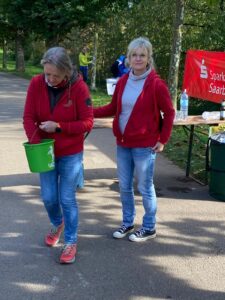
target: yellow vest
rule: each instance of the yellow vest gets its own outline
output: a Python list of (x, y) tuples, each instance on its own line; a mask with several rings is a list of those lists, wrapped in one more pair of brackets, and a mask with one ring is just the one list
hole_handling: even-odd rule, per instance
[(89, 61), (89, 55), (88, 53), (84, 54), (81, 52), (79, 55), (79, 65), (82, 66), (87, 66), (93, 61)]

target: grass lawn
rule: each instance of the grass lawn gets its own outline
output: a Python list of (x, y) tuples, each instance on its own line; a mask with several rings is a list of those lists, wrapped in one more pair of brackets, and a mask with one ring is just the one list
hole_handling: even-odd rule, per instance
[[(194, 136), (192, 154), (190, 171), (190, 175), (192, 176), (204, 184), (207, 174), (205, 171), (205, 158), (206, 148), (208, 137), (209, 127), (207, 124), (202, 126), (197, 126), (195, 129), (196, 136)], [(183, 126), (174, 126), (172, 134), (170, 139), (164, 150), (164, 154), (172, 161), (177, 165), (183, 169), (186, 169), (186, 166), (188, 154), (189, 136), (189, 132), (184, 131)]]

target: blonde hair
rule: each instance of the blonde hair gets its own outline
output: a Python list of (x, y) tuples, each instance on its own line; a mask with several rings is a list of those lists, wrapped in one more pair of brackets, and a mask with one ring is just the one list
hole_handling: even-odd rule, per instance
[(127, 54), (128, 60), (130, 60), (132, 53), (138, 48), (145, 48), (147, 51), (148, 59), (148, 63), (153, 69), (154, 67), (154, 63), (153, 56), (152, 58), (153, 52), (152, 45), (148, 38), (140, 37), (131, 41), (129, 45), (128, 46)]

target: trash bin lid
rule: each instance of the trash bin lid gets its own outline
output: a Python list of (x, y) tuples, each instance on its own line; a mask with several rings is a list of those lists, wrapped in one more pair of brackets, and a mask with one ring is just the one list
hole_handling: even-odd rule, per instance
[(213, 134), (211, 137), (211, 139), (217, 141), (217, 142), (225, 144), (225, 130), (224, 132), (216, 133), (218, 134)]

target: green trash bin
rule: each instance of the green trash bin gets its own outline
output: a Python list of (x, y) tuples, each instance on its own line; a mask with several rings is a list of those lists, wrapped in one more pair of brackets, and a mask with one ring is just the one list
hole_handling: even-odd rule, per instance
[(208, 140), (206, 158), (206, 168), (209, 172), (209, 193), (212, 197), (216, 199), (225, 201), (225, 132), (215, 134), (211, 136)]

